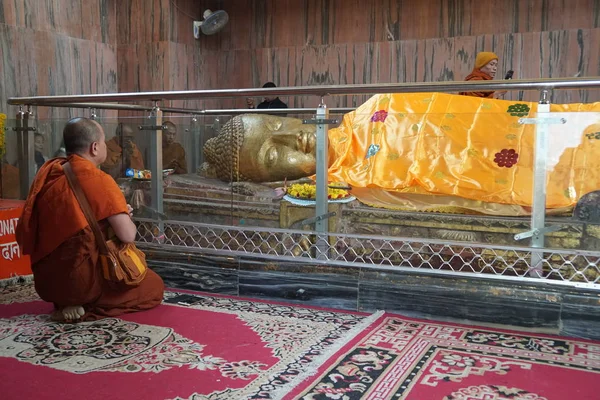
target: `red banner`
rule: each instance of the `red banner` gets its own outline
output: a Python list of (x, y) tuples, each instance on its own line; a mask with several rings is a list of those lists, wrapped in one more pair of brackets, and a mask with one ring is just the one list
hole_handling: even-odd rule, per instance
[(29, 256), (23, 256), (21, 250), (16, 241), (15, 234), (16, 227), (23, 208), (24, 202), (20, 201), (4, 200), (0, 200), (0, 279), (4, 279), (18, 275), (28, 275), (32, 274)]

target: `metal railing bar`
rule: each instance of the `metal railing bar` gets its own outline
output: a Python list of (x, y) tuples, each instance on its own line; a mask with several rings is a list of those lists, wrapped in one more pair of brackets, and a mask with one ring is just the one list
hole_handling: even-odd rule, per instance
[[(457, 241), (439, 239), (419, 238), (355, 234), (330, 232), (326, 235), (343, 238), (362, 240), (379, 240), (391, 242), (420, 243), (427, 245), (466, 247), (474, 247), (483, 249), (531, 253), (533, 251), (540, 251), (546, 253), (561, 254), (575, 256), (600, 257), (600, 251), (572, 249), (534, 248), (522, 246), (495, 245), (486, 243)], [(191, 227), (213, 229), (225, 231), (254, 232), (290, 234), (307, 235), (317, 235), (322, 233), (311, 230), (306, 230), (290, 229), (267, 227), (244, 227), (229, 225), (223, 225), (171, 220), (160, 220), (166, 227), (170, 226)], [(157, 224), (159, 221), (155, 219), (141, 218), (133, 218), (134, 222)]]
[(560, 78), (525, 80), (469, 81), (406, 83), (334, 85), (267, 88), (223, 89), (126, 93), (51, 96), (15, 97), (9, 98), (8, 105), (19, 105), (45, 106), (49, 104), (93, 102), (122, 102), (151, 101), (222, 98), (228, 98), (244, 96), (248, 97), (313, 95), (318, 96), (371, 94), (378, 93), (441, 92), (516, 90), (539, 90), (596, 88), (600, 87), (600, 77), (588, 77), (586, 78)]
[[(104, 103), (80, 103), (58, 103), (54, 104), (52, 103), (44, 104), (44, 106), (52, 107), (71, 108), (94, 109), (114, 110), (135, 111), (152, 111), (155, 106), (148, 106), (132, 104)], [(161, 107), (162, 112), (186, 114), (199, 114), (200, 110), (193, 109)]]
[[(181, 108), (161, 107), (162, 113), (167, 113), (193, 115), (199, 116), (206, 115), (223, 116), (245, 114), (299, 114), (314, 113), (315, 108), (298, 108), (276, 109), (249, 109), (245, 108), (239, 109), (191, 109)], [(42, 106), (52, 107), (67, 108), (94, 109), (136, 111), (140, 111), (144, 112), (153, 110), (154, 106), (148, 106), (132, 104), (108, 103), (46, 103)], [(342, 107), (340, 108), (333, 108), (329, 109), (330, 113), (337, 114), (344, 114), (355, 110), (357, 108), (351, 107)]]

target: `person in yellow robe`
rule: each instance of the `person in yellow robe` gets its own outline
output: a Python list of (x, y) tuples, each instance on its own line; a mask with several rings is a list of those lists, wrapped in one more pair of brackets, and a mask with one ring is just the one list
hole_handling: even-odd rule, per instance
[[(465, 81), (480, 81), (493, 80), (497, 73), (499, 58), (494, 52), (481, 52), (477, 54), (474, 67), (472, 71), (465, 79)], [(485, 91), (483, 92), (462, 92), (459, 94), (469, 96), (485, 98), (501, 98), (507, 91), (496, 92), (492, 91)]]

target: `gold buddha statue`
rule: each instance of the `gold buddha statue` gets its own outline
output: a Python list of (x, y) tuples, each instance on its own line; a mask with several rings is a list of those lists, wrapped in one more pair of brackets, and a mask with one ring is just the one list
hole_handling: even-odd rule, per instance
[(233, 118), (224, 125), (218, 136), (208, 140), (204, 147), (204, 152), (207, 162), (201, 168), (201, 174), (210, 177), (216, 177), (227, 182), (247, 181), (260, 183), (299, 179), (314, 174), (316, 167), (315, 149), (316, 129), (314, 125), (304, 125), (300, 119), (265, 115), (245, 114)]
[[(375, 95), (355, 111), (345, 115), (341, 126), (329, 130), (329, 182), (347, 182), (353, 189), (352, 193), (363, 203), (377, 207), (415, 211), (463, 212), (513, 216), (529, 214), (532, 206), (535, 135), (535, 125), (519, 123), (522, 117), (536, 117), (537, 103), (486, 99), (439, 93)], [(230, 182), (247, 181), (261, 183), (297, 179), (313, 175), (316, 169), (315, 148), (315, 125), (303, 125), (302, 120), (266, 115), (239, 115), (229, 121), (217, 137), (207, 141), (204, 150), (208, 163), (201, 169), (206, 175)], [(547, 210), (557, 213), (569, 211), (585, 193), (600, 190), (600, 103), (585, 104), (553, 104), (550, 109), (568, 121), (565, 125), (549, 126), (550, 150), (548, 155)]]

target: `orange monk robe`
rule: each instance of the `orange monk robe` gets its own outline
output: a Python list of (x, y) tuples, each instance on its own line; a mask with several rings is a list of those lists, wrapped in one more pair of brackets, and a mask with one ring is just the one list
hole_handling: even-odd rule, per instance
[[(465, 78), (465, 81), (479, 81), (492, 80), (492, 77), (476, 68)], [(483, 98), (493, 98), (494, 90), (489, 92), (460, 92), (461, 95), (473, 96)]]
[[(107, 157), (105, 161), (102, 165), (102, 168), (107, 171), (112, 169), (120, 163), (122, 162), (123, 148), (119, 145), (120, 138), (116, 136), (106, 142), (107, 148)], [(125, 168), (131, 168), (140, 170), (144, 170), (144, 163), (142, 155), (137, 146), (133, 143), (133, 152), (130, 159), (130, 165), (125, 166)]]
[[(97, 263), (98, 251), (93, 235), (79, 204), (68, 184), (62, 166), (68, 159), (58, 158), (46, 162), (39, 171), (33, 183), (17, 228), (16, 236), (24, 254), (30, 255), (36, 291), (43, 300), (54, 303), (57, 307), (82, 305), (86, 311), (86, 318), (91, 319), (101, 316), (116, 316), (124, 313), (150, 309), (161, 303), (165, 286), (160, 277), (150, 269), (140, 285), (134, 288), (115, 289), (102, 278), (99, 267), (88, 267)], [(89, 161), (74, 154), (68, 158), (90, 204), (93, 213), (105, 230), (108, 226), (107, 217), (128, 212), (125, 200), (119, 188), (111, 177), (98, 169)]]
[(20, 190), (19, 169), (5, 162), (2, 166), (2, 173), (1, 177), (2, 181), (2, 191), (0, 194), (0, 198), (9, 199), (20, 199)]
[(174, 142), (163, 146), (163, 169), (174, 169), (175, 174), (187, 174), (187, 165), (185, 149), (178, 143)]

